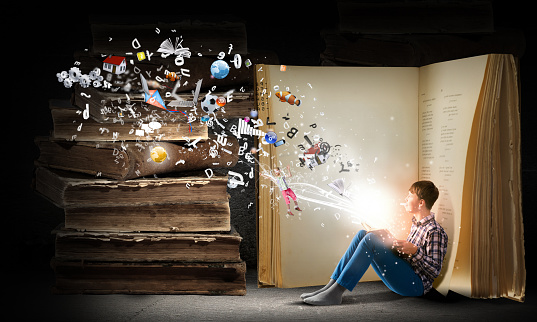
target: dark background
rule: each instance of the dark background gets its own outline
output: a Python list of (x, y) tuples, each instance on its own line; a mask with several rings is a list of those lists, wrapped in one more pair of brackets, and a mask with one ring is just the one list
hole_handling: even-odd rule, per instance
[[(4, 40), (4, 64), (8, 66), (8, 78), (4, 83), (9, 85), (4, 92), (10, 97), (3, 104), (8, 116), (4, 122), (3, 137), (8, 146), (4, 153), (3, 171), (6, 176), (2, 180), (6, 193), (2, 194), (3, 218), (3, 247), (4, 266), (8, 271), (24, 274), (41, 271), (50, 271), (49, 260), (53, 255), (54, 241), (50, 231), (63, 221), (62, 212), (32, 191), (33, 163), (39, 152), (32, 140), (39, 135), (48, 135), (52, 127), (48, 103), (50, 98), (69, 98), (72, 92), (56, 81), (56, 74), (73, 66), (73, 53), (91, 46), (90, 18), (115, 9), (118, 13), (116, 17), (142, 23), (151, 23), (161, 19), (176, 20), (196, 16), (205, 19), (235, 18), (246, 23), (249, 48), (268, 49), (276, 52), (282, 65), (319, 65), (324, 44), (319, 32), (325, 28), (336, 27), (339, 21), (336, 1), (321, 1), (299, 6), (295, 6), (284, 3), (268, 3), (261, 5), (253, 3), (227, 3), (221, 2), (211, 5), (186, 5), (181, 2), (166, 5), (148, 2), (143, 5), (122, 3), (96, 3), (91, 10), (83, 9), (88, 3), (73, 4), (73, 10), (61, 10), (48, 6), (43, 9), (19, 6), (4, 10), (3, 30)], [(522, 147), (522, 172), (523, 208), (525, 232), (527, 281), (529, 286), (536, 284), (531, 274), (531, 257), (535, 253), (536, 203), (533, 199), (537, 190), (537, 150), (533, 142), (537, 139), (534, 122), (536, 118), (537, 98), (535, 53), (536, 15), (531, 1), (492, 1), (495, 29), (513, 28), (524, 33), (525, 49), (520, 59)], [(108, 17), (113, 19), (114, 15), (109, 13)]]

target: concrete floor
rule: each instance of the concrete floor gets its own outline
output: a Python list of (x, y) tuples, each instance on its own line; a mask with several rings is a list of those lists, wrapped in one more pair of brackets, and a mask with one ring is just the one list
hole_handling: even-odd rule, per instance
[(482, 300), (470, 299), (451, 292), (445, 298), (437, 293), (423, 298), (404, 298), (390, 291), (380, 282), (361, 283), (353, 292), (345, 294), (342, 305), (327, 307), (317, 307), (304, 304), (299, 297), (303, 292), (314, 291), (316, 287), (288, 289), (257, 289), (256, 271), (249, 270), (247, 274), (247, 294), (243, 296), (156, 295), (52, 295), (49, 290), (54, 283), (53, 273), (48, 271), (13, 274), (8, 277), (8, 285), (16, 284), (13, 290), (8, 289), (6, 293), (10, 295), (5, 316), (14, 317), (16, 321), (164, 321), (278, 321), (301, 320), (326, 321), (335, 320), (342, 321), (351, 320), (392, 321), (423, 320), (448, 321), (529, 321), (537, 312), (537, 293), (529, 289), (524, 303), (503, 299)]

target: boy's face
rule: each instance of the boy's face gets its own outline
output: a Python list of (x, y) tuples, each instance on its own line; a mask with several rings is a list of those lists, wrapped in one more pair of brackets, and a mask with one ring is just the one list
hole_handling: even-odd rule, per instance
[(280, 174), (280, 170), (278, 169), (274, 169), (274, 171), (275, 175), (279, 176)]
[(404, 201), (406, 201), (404, 206), (406, 211), (413, 214), (418, 212), (419, 210), (420, 201), (421, 201), (417, 195), (416, 194), (409, 191), (407, 196)]

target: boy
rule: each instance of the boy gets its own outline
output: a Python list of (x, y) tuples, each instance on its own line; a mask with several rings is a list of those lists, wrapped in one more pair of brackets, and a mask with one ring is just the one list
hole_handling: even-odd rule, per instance
[[(378, 235), (372, 232), (368, 233), (364, 230), (358, 232), (351, 243), (335, 269), (328, 284), (316, 292), (302, 294), (301, 298), (307, 303), (313, 305), (334, 305), (341, 304), (345, 288), (351, 292), (371, 264), (375, 271), (388, 288), (397, 293), (404, 296), (420, 296), (428, 292), (432, 287), (433, 281), (440, 273), (447, 248), (448, 237), (444, 230), (435, 220), (431, 209), (439, 194), (437, 187), (431, 181), (417, 181), (410, 187), (404, 206), (406, 211), (413, 215), (411, 230), (406, 240), (393, 240), (390, 244)], [(392, 252), (392, 248), (396, 249), (399, 254)]]
[(295, 210), (301, 211), (298, 205), (296, 195), (288, 185), (285, 179), (286, 177), (293, 177), (290, 170), (290, 166), (287, 166), (287, 168), (289, 175), (287, 176), (282, 172), (278, 166), (274, 170), (274, 176), (268, 174), (260, 173), (260, 175), (269, 179), (273, 181), (279, 188), (284, 198), (287, 205), (287, 214), (294, 216), (290, 209), (290, 202), (289, 197), (291, 197), (295, 204)]

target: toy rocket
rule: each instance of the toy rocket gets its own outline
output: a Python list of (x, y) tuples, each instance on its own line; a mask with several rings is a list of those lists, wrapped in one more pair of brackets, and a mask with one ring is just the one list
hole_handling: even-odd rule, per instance
[(294, 95), (287, 91), (279, 91), (274, 94), (280, 99), (281, 102), (287, 102), (292, 105), (295, 104), (296, 106), (300, 106), (301, 102), (301, 101), (294, 96)]

